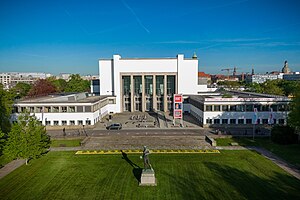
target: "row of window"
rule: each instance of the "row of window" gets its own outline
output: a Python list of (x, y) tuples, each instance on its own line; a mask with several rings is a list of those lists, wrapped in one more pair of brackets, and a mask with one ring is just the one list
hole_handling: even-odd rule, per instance
[(282, 111), (289, 111), (289, 106), (286, 104), (277, 104), (267, 105), (249, 104), (242, 104), (240, 105), (205, 105), (205, 111), (220, 111), (239, 112), (251, 112), (255, 111), (262, 112), (275, 111), (273, 112)]
[[(252, 119), (208, 119), (210, 118), (206, 119), (206, 123), (209, 124), (252, 124)], [(273, 119), (271, 123), (269, 119), (257, 119), (256, 125), (257, 124), (283, 124), (285, 123), (284, 119)]]
[[(45, 121), (45, 125), (50, 126), (68, 125), (84, 125), (83, 122), (83, 120), (77, 120), (77, 123), (75, 123), (75, 120), (69, 120), (69, 124), (67, 121), (68, 120), (64, 120), (58, 121), (59, 120), (55, 120), (53, 121)], [(85, 125), (91, 125), (91, 120), (86, 120), (85, 123)]]

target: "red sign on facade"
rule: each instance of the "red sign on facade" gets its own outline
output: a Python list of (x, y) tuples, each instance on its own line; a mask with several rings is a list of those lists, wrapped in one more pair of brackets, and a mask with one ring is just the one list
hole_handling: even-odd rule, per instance
[(182, 117), (182, 112), (183, 108), (182, 101), (183, 103), (183, 98), (181, 94), (174, 94), (174, 102), (173, 106), (174, 110), (173, 115), (175, 120), (177, 117), (177, 119), (181, 119)]

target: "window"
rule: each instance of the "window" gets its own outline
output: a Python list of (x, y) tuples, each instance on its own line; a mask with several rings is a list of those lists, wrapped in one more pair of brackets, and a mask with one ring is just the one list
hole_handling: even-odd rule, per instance
[(228, 124), (228, 119), (222, 119), (222, 124)]
[(275, 104), (273, 104), (270, 106), (274, 112), (278, 111), (278, 106)]
[(246, 119), (246, 124), (252, 124), (252, 119)]
[(212, 105), (206, 105), (206, 111), (212, 111)]
[(41, 107), (37, 107), (37, 111), (35, 112), (40, 113), (44, 112), (43, 111), (43, 108)]
[(278, 123), (280, 124), (284, 124), (284, 119), (278, 119)]
[(51, 125), (51, 121), (46, 121), (45, 125), (46, 123), (46, 127), (47, 126)]
[(29, 107), (29, 111), (30, 113), (34, 113), (34, 107)]
[(206, 123), (208, 124), (212, 124), (212, 119), (208, 119), (210, 118), (206, 119)]
[(109, 104), (115, 104), (115, 102), (116, 104), (115, 99), (109, 99)]
[(54, 125), (57, 126), (59, 125), (59, 121), (54, 121)]
[(262, 119), (262, 123), (264, 124), (268, 124), (268, 119)]
[(256, 124), (260, 124), (261, 121), (258, 117)]
[(67, 125), (67, 121), (66, 120), (62, 120), (62, 125)]
[(83, 112), (83, 106), (77, 106), (77, 112)]
[(261, 111), (261, 106), (259, 105), (254, 105), (254, 108), (258, 109), (257, 110), (257, 111)]
[(238, 119), (238, 124), (244, 124), (244, 119)]
[(280, 104), (279, 106), (278, 104), (278, 111), (285, 111), (285, 105), (284, 104)]
[(237, 105), (236, 107), (236, 111), (244, 112), (245, 110), (245, 105)]
[(69, 123), (71, 125), (75, 125), (75, 121), (74, 120), (70, 120)]
[(230, 111), (236, 111), (236, 105), (230, 105)]
[(86, 120), (86, 125), (91, 125), (91, 120)]
[(67, 112), (67, 107), (66, 106), (62, 106), (61, 109), (62, 112)]
[(222, 111), (229, 111), (229, 106), (227, 105), (222, 105)]
[(220, 124), (220, 119), (214, 119), (214, 124)]
[(91, 106), (85, 106), (85, 112), (91, 112)]
[(69, 112), (75, 112), (75, 106), (69, 106)]
[(277, 120), (275, 119), (273, 119), (273, 124), (276, 124), (277, 122)]
[(236, 119), (230, 119), (230, 124), (236, 124)]
[(51, 107), (50, 106), (46, 106), (44, 109), (44, 112), (51, 112)]
[(261, 105), (261, 110), (264, 111), (269, 111), (269, 105)]
[(53, 108), (53, 112), (55, 112), (55, 113), (59, 112), (59, 107), (58, 106), (54, 106)]
[(214, 111), (220, 111), (221, 107), (220, 109), (220, 105), (214, 105)]
[(79, 120), (77, 121), (78, 125), (83, 125), (83, 121), (81, 120)]
[(246, 111), (251, 112), (253, 111), (253, 105), (246, 105)]

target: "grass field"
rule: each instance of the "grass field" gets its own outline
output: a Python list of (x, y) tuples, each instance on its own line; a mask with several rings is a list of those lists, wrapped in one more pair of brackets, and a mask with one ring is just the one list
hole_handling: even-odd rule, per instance
[(223, 151), (219, 154), (151, 154), (150, 159), (155, 170), (158, 185), (154, 187), (139, 187), (137, 178), (141, 171), (136, 165), (142, 166), (142, 160), (139, 158), (140, 154), (130, 154), (127, 159), (123, 159), (121, 155), (76, 155), (72, 152), (51, 152), (39, 159), (31, 161), (29, 166), (24, 165), (0, 180), (0, 189), (1, 199), (173, 199), (294, 199), (300, 199), (300, 181), (291, 176), (256, 152), (246, 151)]
[(51, 147), (73, 147), (80, 146), (80, 142), (83, 140), (79, 139), (71, 139), (73, 140), (69, 139), (71, 140), (51, 140)]
[(217, 140), (217, 145), (220, 146), (228, 146), (233, 142), (237, 142), (239, 145), (244, 146), (257, 146), (262, 147), (270, 151), (285, 160), (292, 164), (293, 164), (300, 168), (300, 158), (299, 154), (300, 150), (300, 144), (285, 145), (281, 145), (274, 143), (268, 138), (256, 138), (253, 142), (252, 138), (220, 138), (215, 140)]

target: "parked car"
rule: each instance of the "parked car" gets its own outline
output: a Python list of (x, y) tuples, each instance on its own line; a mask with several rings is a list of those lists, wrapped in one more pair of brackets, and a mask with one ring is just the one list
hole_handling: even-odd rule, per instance
[(107, 130), (118, 130), (122, 129), (122, 124), (120, 123), (116, 123), (112, 124), (106, 127)]

